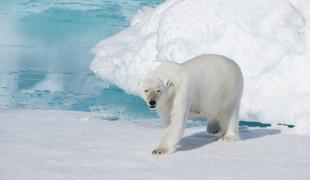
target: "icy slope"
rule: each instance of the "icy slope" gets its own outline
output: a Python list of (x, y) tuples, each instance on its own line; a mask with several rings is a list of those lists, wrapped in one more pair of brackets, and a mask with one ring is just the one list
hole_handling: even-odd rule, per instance
[(170, 61), (183, 62), (194, 56), (204, 53), (213, 53), (222, 54), (236, 60), (241, 67), (245, 77), (245, 87), (241, 112), (243, 119), (276, 123), (297, 124), (298, 116), (310, 110), (310, 83), (308, 83), (310, 76), (309, 47), (308, 26), (310, 5), (307, 1), (297, 0), (290, 2), (283, 0), (276, 1), (266, 0), (256, 1), (238, 0), (234, 1), (218, 0), (169, 0), (154, 9), (146, 8), (138, 12), (133, 19), (130, 27), (114, 36), (99, 42), (93, 50), (96, 56), (90, 67), (98, 76), (116, 85), (130, 93), (137, 94), (137, 81), (142, 78), (145, 74), (159, 65), (160, 61)]
[(140, 121), (141, 124), (128, 121), (108, 121), (109, 117), (101, 114), (76, 112), (48, 111), (34, 111), (0, 110), (0, 179), (7, 180), (19, 179), (26, 180), (40, 179), (49, 180), (81, 180), (100, 180), (105, 179), (118, 180), (156, 180), (178, 180), (187, 179), (203, 180), (207, 179), (218, 180), (226, 179), (237, 180), (243, 179), (250, 180), (273, 180), (277, 179), (286, 180), (304, 180), (309, 179), (310, 153), (309, 155), (310, 137), (282, 134), (279, 130), (270, 128), (252, 129), (241, 128), (242, 141), (233, 143), (215, 142), (213, 137), (205, 133), (205, 127), (187, 129), (186, 134), (182, 141), (183, 148), (174, 154), (162, 156), (152, 156), (151, 151), (158, 143), (162, 130), (152, 121)]

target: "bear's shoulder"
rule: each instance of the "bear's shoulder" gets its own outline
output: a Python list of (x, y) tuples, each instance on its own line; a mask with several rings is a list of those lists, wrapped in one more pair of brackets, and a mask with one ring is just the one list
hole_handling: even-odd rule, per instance
[(182, 72), (181, 70), (182, 68), (180, 64), (173, 62), (167, 61), (165, 61), (161, 63), (155, 70), (150, 73), (151, 76), (159, 76), (157, 75), (165, 76), (176, 75), (181, 73)]

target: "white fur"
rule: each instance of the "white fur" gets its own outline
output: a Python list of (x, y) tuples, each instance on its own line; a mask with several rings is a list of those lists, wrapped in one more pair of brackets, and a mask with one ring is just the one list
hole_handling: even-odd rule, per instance
[(243, 79), (241, 71), (239, 67), (234, 61), (222, 56), (209, 54), (199, 56), (182, 64), (178, 64), (173, 62), (164, 62), (158, 67), (147, 75), (140, 85), (141, 89), (141, 95), (148, 104), (151, 98), (156, 101), (156, 110), (165, 127), (164, 133), (159, 147), (152, 152), (155, 154), (174, 152), (183, 134), (187, 120), (189, 116), (202, 116), (208, 118), (208, 125), (207, 132), (217, 134), (224, 140), (233, 141), (239, 139), (238, 124), (238, 118), (240, 102), (243, 86)]

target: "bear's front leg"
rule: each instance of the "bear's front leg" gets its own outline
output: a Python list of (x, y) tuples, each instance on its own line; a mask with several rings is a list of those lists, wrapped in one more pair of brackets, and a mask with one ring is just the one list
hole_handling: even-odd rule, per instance
[(170, 106), (166, 106), (164, 107), (160, 107), (157, 111), (157, 112), (159, 115), (163, 128), (167, 128), (170, 124), (171, 123), (171, 119), (170, 114), (171, 108)]
[(190, 104), (189, 98), (186, 98), (187, 93), (184, 97), (183, 95), (182, 98), (175, 101), (173, 108), (171, 112), (170, 124), (166, 128), (162, 137), (159, 147), (153, 150), (152, 154), (162, 154), (175, 152), (178, 145), (184, 132), (186, 124), (188, 117), (189, 108), (188, 104)]
[(171, 118), (171, 122), (167, 128), (166, 128), (160, 143), (159, 147), (153, 150), (152, 154), (162, 154), (175, 152), (176, 148), (179, 143), (184, 131), (186, 122), (185, 113), (184, 115), (184, 112), (182, 116), (173, 117)]

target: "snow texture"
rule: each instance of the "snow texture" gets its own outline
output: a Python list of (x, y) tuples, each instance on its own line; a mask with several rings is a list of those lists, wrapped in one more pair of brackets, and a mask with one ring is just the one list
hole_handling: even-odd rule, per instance
[[(232, 58), (240, 65), (245, 77), (245, 85), (241, 113), (243, 119), (274, 123), (291, 124), (299, 126), (297, 116), (304, 114), (310, 109), (310, 85), (309, 81), (310, 73), (310, 52), (309, 48), (310, 40), (310, 10), (310, 2), (306, 0), (280, 0), (276, 1), (266, 0), (255, 1), (239, 0), (234, 1), (218, 0), (168, 0), (155, 8), (145, 8), (139, 11), (132, 20), (131, 26), (119, 33), (98, 43), (93, 51), (96, 55), (90, 67), (99, 77), (112, 83), (130, 93), (137, 94), (137, 81), (143, 78), (145, 74), (158, 66), (161, 61), (173, 61), (181, 63), (200, 54), (209, 53), (221, 54)], [(306, 116), (304, 121), (309, 128), (310, 116)], [(303, 132), (309, 129), (299, 131)]]
[(93, 113), (54, 111), (48, 111), (0, 109), (0, 180), (15, 180), (19, 179), (28, 180), (38, 179), (53, 180), (61, 179), (72, 180), (80, 179), (87, 180), (107, 179), (122, 180), (168, 179), (172, 180), (193, 179), (197, 180), (204, 179), (236, 179), (259, 180), (263, 179), (300, 180), (309, 179), (310, 156), (309, 152), (310, 146), (310, 137), (280, 133), (280, 129), (272, 128), (266, 128), (248, 129), (240, 126), (241, 141), (232, 143), (215, 141), (213, 136), (206, 134), (205, 127), (188, 128), (182, 142), (182, 148), (174, 154), (155, 156), (150, 153), (158, 142), (162, 130), (159, 126), (157, 121), (149, 121), (145, 120), (133, 123), (129, 121), (116, 121), (115, 117), (103, 114)]

